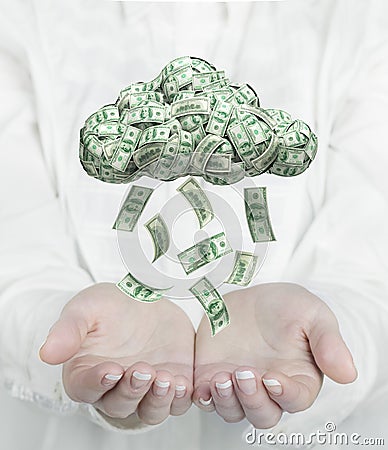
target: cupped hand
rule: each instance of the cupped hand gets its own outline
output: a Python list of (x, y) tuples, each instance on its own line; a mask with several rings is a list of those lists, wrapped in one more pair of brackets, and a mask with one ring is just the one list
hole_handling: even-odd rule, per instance
[(255, 428), (270, 428), (280, 420), (283, 411), (294, 412), (304, 410), (313, 404), (321, 387), (324, 374), (339, 383), (351, 383), (357, 376), (352, 357), (341, 336), (335, 315), (322, 300), (299, 285), (288, 283), (271, 283), (235, 291), (224, 297), (232, 322), (216, 336), (211, 337), (208, 321), (204, 316), (197, 332), (194, 372), (194, 389), (193, 400), (197, 406), (206, 411), (216, 411), (227, 422), (237, 422), (246, 417)]
[(177, 306), (164, 298), (154, 303), (143, 303), (130, 298), (121, 292), (113, 283), (100, 283), (81, 291), (66, 304), (59, 319), (52, 327), (45, 343), (40, 350), (40, 359), (49, 364), (63, 364), (63, 385), (69, 397), (75, 401), (92, 404), (108, 418), (123, 419), (133, 416), (145, 424), (158, 424), (171, 415), (181, 415), (190, 407), (193, 381), (194, 329), (187, 315)]

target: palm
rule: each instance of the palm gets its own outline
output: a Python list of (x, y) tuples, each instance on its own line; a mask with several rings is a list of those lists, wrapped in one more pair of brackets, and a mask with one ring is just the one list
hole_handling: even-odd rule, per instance
[(215, 410), (227, 422), (237, 422), (246, 417), (255, 428), (270, 428), (279, 421), (283, 411), (294, 412), (306, 409), (313, 403), (321, 387), (324, 373), (337, 382), (348, 383), (355, 379), (356, 373), (350, 353), (342, 339), (334, 313), (318, 298), (300, 286), (287, 283), (272, 283), (235, 291), (224, 297), (230, 316), (231, 323), (216, 336), (211, 337), (209, 324), (206, 317), (202, 320), (197, 333), (194, 377), (195, 385), (193, 400), (198, 406), (210, 412)]
[[(106, 285), (103, 290), (100, 286), (83, 299), (84, 307), (90, 311), (90, 315), (94, 320), (90, 324), (90, 329), (78, 352), (71, 360), (64, 364), (65, 373), (78, 367), (87, 365), (93, 366), (108, 359), (116, 362), (126, 369), (140, 359), (156, 366), (169, 364), (186, 366), (188, 375), (192, 369), (193, 351), (193, 339), (194, 333), (187, 317), (182, 310), (170, 302), (164, 299), (154, 303), (142, 303), (132, 299), (123, 294), (113, 285)], [(175, 336), (179, 336), (178, 341)]]
[(299, 298), (282, 298), (269, 290), (263, 296), (258, 296), (251, 290), (237, 291), (224, 297), (231, 319), (230, 325), (215, 337), (211, 337), (205, 319), (201, 324), (197, 336), (196, 377), (201, 377), (203, 373), (208, 371), (208, 366), (223, 361), (228, 364), (230, 372), (234, 370), (239, 366), (246, 365), (255, 366), (262, 374), (269, 370), (278, 370), (289, 376), (305, 374), (321, 381), (322, 375), (315, 363), (305, 331), (315, 315), (319, 306), (310, 302), (304, 302)]
[[(154, 303), (139, 302), (128, 297), (112, 284), (102, 283), (90, 287), (77, 294), (64, 308), (40, 353), (42, 360), (52, 364), (63, 364), (63, 383), (68, 396), (76, 401), (91, 403), (109, 418), (139, 420), (144, 423), (153, 424), (160, 423), (169, 415), (181, 415), (190, 407), (193, 379), (194, 330), (190, 320), (180, 308), (168, 300), (162, 299)], [(132, 415), (136, 410), (138, 419)]]

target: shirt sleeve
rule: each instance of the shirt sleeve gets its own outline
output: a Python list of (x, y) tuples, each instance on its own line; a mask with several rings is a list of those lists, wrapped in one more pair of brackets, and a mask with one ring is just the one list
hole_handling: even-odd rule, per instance
[[(388, 361), (386, 357), (386, 344), (388, 340), (388, 235), (386, 228), (388, 213), (387, 198), (388, 186), (386, 172), (388, 165), (388, 154), (386, 150), (386, 125), (388, 105), (388, 18), (386, 3), (372, 1), (365, 11), (358, 10), (368, 24), (359, 37), (359, 49), (340, 48), (340, 33), (335, 34), (327, 51), (331, 63), (325, 92), (320, 92), (321, 98), (325, 94), (328, 98), (325, 111), (329, 131), (327, 139), (322, 135), (323, 146), (318, 151), (317, 171), (312, 164), (308, 182), (312, 204), (320, 201), (313, 198), (318, 184), (323, 184), (323, 195), (311, 225), (305, 229), (285, 275), (285, 279), (300, 283), (327, 303), (337, 317), (342, 334), (353, 355), (359, 375), (354, 384), (340, 385), (325, 377), (324, 385), (315, 403), (306, 411), (291, 415), (286, 414), (274, 430), (278, 432), (298, 432), (310, 433), (324, 429), (325, 422), (334, 422), (337, 426), (361, 406), (368, 395), (385, 385), (388, 375)], [(349, 33), (355, 34), (355, 29), (348, 29)], [(320, 171), (325, 173), (324, 177), (319, 176)], [(337, 22), (346, 16), (340, 15)]]
[(12, 396), (32, 402), (54, 413), (65, 414), (81, 414), (108, 430), (124, 430), (129, 433), (149, 428), (134, 417), (125, 421), (104, 417), (93, 406), (74, 402), (67, 396), (62, 383), (62, 366), (49, 366), (39, 359), (39, 350), (45, 339), (50, 328), (58, 318), (63, 307), (77, 292), (93, 283), (91, 275), (80, 265), (75, 241), (66, 225), (66, 216), (58, 197), (55, 184), (55, 166), (52, 162), (53, 152), (42, 144), (32, 78), (28, 64), (30, 56), (22, 42), (23, 36), (12, 25), (14, 17), (17, 12), (15, 7), (11, 12), (0, 12), (0, 94), (2, 106), (0, 110), (0, 158), (1, 164), (0, 189), (0, 381)]

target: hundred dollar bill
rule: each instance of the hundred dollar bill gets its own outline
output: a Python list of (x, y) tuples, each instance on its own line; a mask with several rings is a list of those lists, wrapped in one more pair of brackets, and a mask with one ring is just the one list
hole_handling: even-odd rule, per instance
[[(275, 160), (277, 158), (279, 149), (278, 146), (278, 139), (277, 137), (273, 132), (271, 140), (267, 148), (261, 155), (251, 161), (254, 167), (255, 175), (261, 174), (266, 171)], [(247, 173), (248, 176), (251, 176), (250, 173)]]
[(203, 240), (191, 247), (178, 254), (178, 258), (187, 275), (209, 263), (226, 255), (233, 251), (229, 243), (226, 238), (225, 233), (222, 232), (218, 234)]
[(135, 227), (141, 214), (145, 207), (153, 191), (153, 189), (137, 185), (133, 185), (130, 190), (121, 208), (112, 229), (127, 231), (131, 232)]
[(117, 121), (119, 118), (119, 112), (118, 108), (114, 105), (106, 105), (94, 113), (86, 119), (85, 124), (85, 131), (95, 130), (99, 124), (103, 122), (110, 121)]
[(243, 286), (247, 286), (251, 281), (255, 273), (256, 267), (257, 267), (258, 257), (251, 253), (247, 252), (240, 251), (236, 251), (234, 265), (232, 272), (227, 281), (224, 281), (229, 284), (234, 284)]
[(113, 155), (110, 163), (112, 167), (122, 172), (125, 172), (130, 160), (133, 153), (139, 141), (141, 134), (141, 130), (131, 126), (128, 126), (121, 138)]
[(308, 140), (308, 138), (302, 133), (298, 131), (288, 131), (283, 134), (282, 134), (280, 138), (281, 144), (287, 147), (295, 147), (306, 144)]
[(241, 86), (230, 95), (226, 100), (234, 105), (248, 104), (254, 101), (257, 97), (256, 93), (255, 93), (251, 87), (246, 84), (244, 84)]
[(104, 122), (106, 123), (101, 123), (97, 128), (98, 135), (101, 137), (115, 137), (121, 135), (125, 130), (125, 126), (122, 124), (118, 122)]
[(309, 140), (306, 146), (305, 151), (307, 155), (310, 159), (312, 161), (315, 157), (317, 150), (317, 136), (313, 133), (311, 133)]
[(302, 166), (304, 162), (306, 154), (303, 150), (294, 149), (290, 148), (286, 148), (281, 146), (279, 148), (278, 154), (278, 158), (279, 162), (289, 165)]
[(192, 294), (196, 297), (203, 307), (211, 325), (211, 331), (212, 337), (226, 327), (230, 322), (229, 313), (221, 295), (206, 277), (203, 277), (191, 287), (189, 289)]
[(220, 136), (224, 136), (233, 110), (233, 105), (229, 103), (225, 102), (219, 99), (216, 103), (214, 108), (210, 116), (206, 129), (207, 132)]
[(191, 63), (193, 67), (196, 71), (201, 73), (214, 71), (215, 69), (215, 67), (206, 61), (202, 59), (196, 58), (191, 58)]
[(194, 178), (190, 177), (187, 181), (177, 188), (177, 191), (181, 192), (188, 201), (194, 210), (199, 222), (200, 228), (202, 228), (211, 221), (214, 217), (214, 213), (210, 202), (204, 191), (201, 188)]
[(205, 180), (215, 185), (228, 185), (236, 183), (244, 179), (245, 175), (245, 164), (241, 162), (237, 163), (232, 163), (231, 166), (230, 172), (226, 173), (213, 174), (208, 172), (203, 175)]
[(180, 70), (182, 67), (186, 67), (191, 65), (191, 58), (187, 56), (182, 56), (184, 57), (179, 57), (169, 62), (163, 69), (161, 74), (164, 79)]
[(96, 137), (96, 136), (89, 134), (85, 139), (85, 149), (91, 153), (94, 157), (99, 158), (101, 157), (103, 150), (103, 145)]
[(154, 262), (160, 257), (167, 252), (170, 244), (170, 239), (169, 232), (167, 226), (165, 222), (160, 214), (157, 214), (149, 220), (145, 225), (145, 226), (151, 235), (153, 241), (154, 247), (154, 258), (152, 262)]
[(128, 125), (143, 123), (153, 122), (158, 123), (163, 123), (165, 119), (165, 109), (163, 105), (156, 102), (143, 102), (148, 104), (146, 105), (142, 104), (142, 105), (131, 109), (130, 112), (128, 109), (124, 122)]
[(129, 97), (129, 108), (132, 108), (138, 106), (141, 102), (148, 101), (152, 101), (160, 103), (164, 102), (163, 94), (159, 92), (150, 91), (146, 91), (144, 92), (132, 93)]
[(179, 138), (177, 134), (173, 134), (170, 138), (164, 147), (154, 171), (154, 177), (158, 179), (165, 180), (169, 180), (171, 175), (171, 170), (175, 161), (178, 150), (178, 146)]
[(201, 173), (205, 172), (205, 168), (208, 161), (212, 153), (221, 145), (226, 141), (224, 139), (216, 135), (209, 134), (205, 136), (205, 138), (200, 141), (194, 152), (192, 157), (191, 164), (193, 168)]
[(172, 103), (171, 108), (171, 118), (187, 115), (194, 114), (210, 114), (210, 102), (208, 98), (204, 97), (195, 97), (193, 98), (180, 100)]
[(213, 153), (210, 157), (207, 163), (205, 168), (205, 172), (216, 173), (229, 173), (231, 169), (231, 161), (232, 155), (228, 154), (215, 154)]
[(247, 168), (252, 168), (252, 160), (256, 158), (258, 155), (256, 148), (249, 135), (244, 124), (242, 123), (238, 123), (228, 128), (227, 133), (237, 152), (241, 159), (245, 164)]
[(149, 144), (142, 147), (136, 150), (133, 155), (133, 160), (138, 168), (141, 169), (145, 168), (148, 165), (157, 160), (160, 156), (163, 150), (164, 146), (162, 143), (155, 143), (153, 144)]
[(274, 163), (269, 170), (271, 174), (272, 173), (275, 173), (276, 175), (288, 177), (294, 176), (298, 175), (302, 173), (308, 168), (310, 161), (308, 160), (299, 166), (293, 165), (289, 165), (276, 161)]
[(116, 285), (121, 291), (130, 297), (136, 300), (144, 302), (154, 302), (160, 300), (162, 297), (162, 293), (150, 287), (143, 284), (139, 281), (129, 272), (123, 279), (119, 281)]
[(267, 242), (276, 240), (272, 228), (269, 215), (266, 196), (266, 187), (244, 188), (245, 212), (247, 221), (253, 242)]
[(169, 126), (161, 125), (156, 125), (158, 126), (153, 126), (146, 129), (142, 132), (139, 142), (139, 148), (146, 144), (152, 144), (150, 143), (160, 142), (164, 143), (167, 142), (169, 136), (170, 128)]
[(204, 88), (212, 83), (221, 79), (225, 78), (225, 72), (223, 71), (210, 71), (212, 72), (193, 74), (192, 79), (192, 86), (195, 92), (196, 91), (200, 91), (204, 89)]

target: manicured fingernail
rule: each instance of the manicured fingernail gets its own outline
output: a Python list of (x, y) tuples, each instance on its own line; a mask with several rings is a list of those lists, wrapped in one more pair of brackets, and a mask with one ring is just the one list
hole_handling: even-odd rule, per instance
[(282, 393), (282, 388), (281, 384), (278, 380), (274, 379), (263, 379), (263, 383), (270, 393), (277, 395), (283, 394)]
[(153, 391), (155, 395), (160, 396), (165, 396), (167, 393), (169, 389), (170, 383), (169, 381), (162, 381), (158, 379), (156, 379), (154, 383)]
[(186, 386), (182, 385), (176, 385), (175, 388), (175, 396), (176, 398), (180, 398), (184, 396), (186, 392)]
[(238, 386), (242, 392), (248, 395), (252, 395), (253, 394), (257, 391), (256, 380), (254, 373), (250, 371), (236, 371), (236, 373), (235, 374)]
[(207, 406), (210, 405), (212, 401), (212, 397), (211, 397), (207, 400), (202, 399), (204, 398), (199, 398), (199, 404), (200, 402), (203, 406)]
[(134, 389), (138, 389), (145, 386), (153, 376), (149, 373), (143, 373), (136, 371), (135, 370), (132, 374), (131, 381), (130, 380), (131, 385)]
[(219, 383), (217, 382), (215, 383), (218, 394), (222, 397), (224, 397), (226, 398), (231, 396), (232, 394), (232, 382), (231, 380), (227, 380), (227, 381), (223, 383)]
[(104, 386), (111, 386), (115, 384), (122, 378), (123, 374), (116, 375), (114, 374), (106, 374), (103, 378), (101, 382)]

